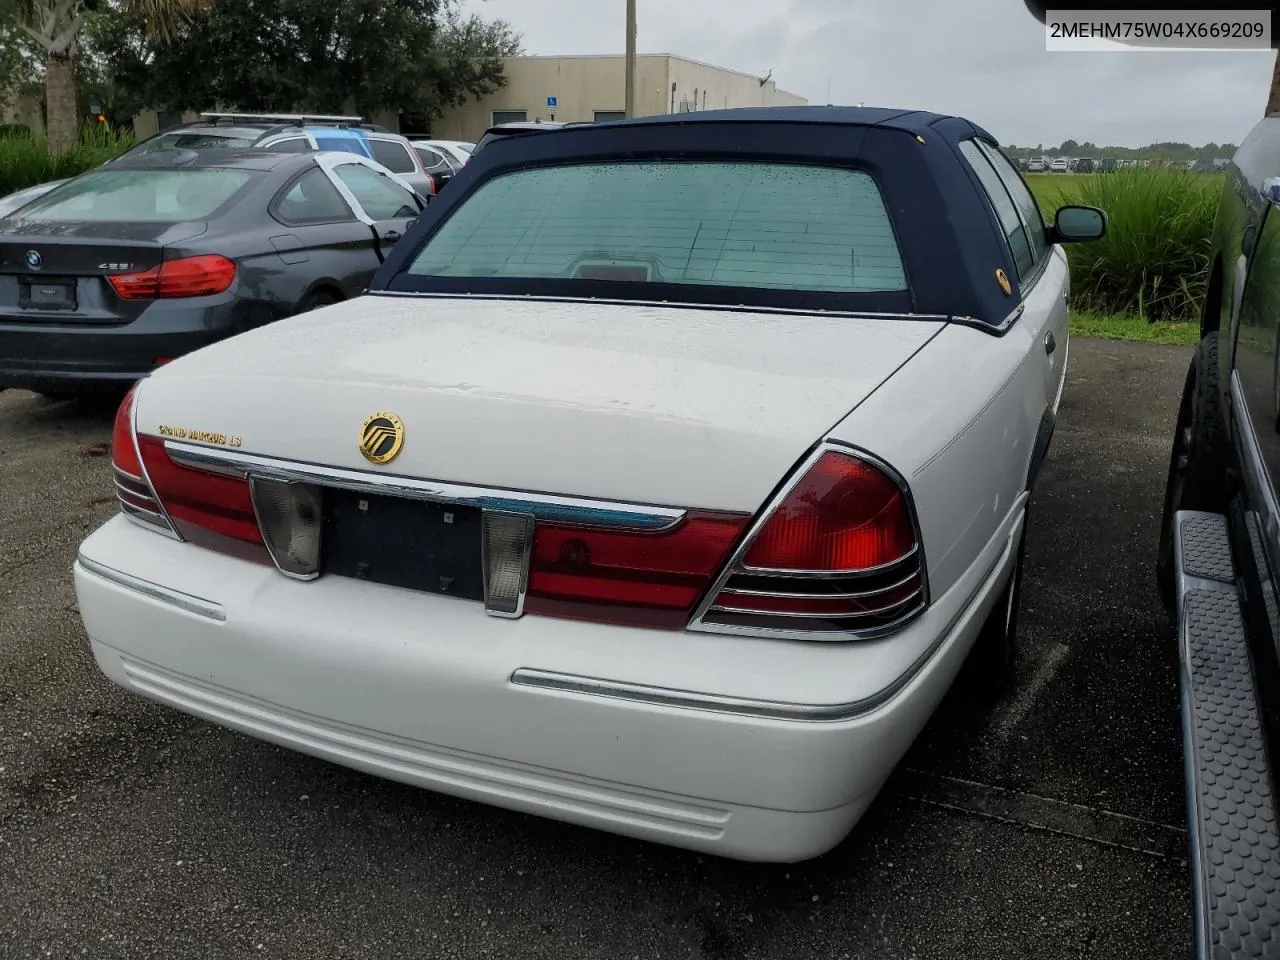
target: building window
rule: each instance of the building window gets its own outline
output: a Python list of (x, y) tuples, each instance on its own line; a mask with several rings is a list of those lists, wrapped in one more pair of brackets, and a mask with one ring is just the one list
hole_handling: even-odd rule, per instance
[(594, 113), (594, 122), (603, 122), (626, 119), (625, 111), (615, 110), (596, 110)]
[(496, 125), (514, 122), (523, 122), (527, 121), (527, 112), (524, 110), (496, 110), (492, 112), (492, 125)]

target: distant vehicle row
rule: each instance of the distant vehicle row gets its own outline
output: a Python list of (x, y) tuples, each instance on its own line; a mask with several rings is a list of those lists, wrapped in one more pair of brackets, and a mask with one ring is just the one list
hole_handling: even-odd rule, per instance
[(1223, 170), (1228, 160), (1207, 159), (1168, 161), (1145, 159), (1136, 160), (1125, 158), (1065, 158), (1032, 157), (1017, 160), (1020, 170), (1030, 173), (1042, 173), (1046, 172), (1061, 173), (1071, 172), (1080, 173), (1109, 172), (1130, 167), (1170, 166), (1184, 168), (1197, 172), (1215, 172)]

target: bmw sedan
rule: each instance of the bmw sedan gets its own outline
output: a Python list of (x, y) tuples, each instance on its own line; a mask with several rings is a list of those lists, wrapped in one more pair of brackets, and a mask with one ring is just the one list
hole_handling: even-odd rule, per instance
[(1068, 359), (1066, 243), (1095, 239), (1107, 228), (1101, 210), (1064, 205), (1048, 225), (1016, 169), (988, 132), (961, 118), (872, 108), (768, 108), (649, 118), (492, 140), (392, 252), (363, 296), (196, 351), (142, 380), (119, 407), (112, 447), (120, 512), (81, 544), (74, 574), (80, 611), (100, 670), (122, 687), (215, 722), (378, 775), (510, 808), (745, 860), (799, 860), (826, 852), (852, 830), (968, 659), (997, 691), (1016, 647), (1028, 505), (1052, 435)]
[(0, 384), (61, 396), (104, 385), (125, 387), (168, 361), (217, 340), (360, 294), (391, 248), (420, 214), (424, 201), (376, 162), (350, 153), (285, 154), (262, 150), (220, 150), (207, 152), (161, 151), (120, 160), (70, 180), (0, 222)]

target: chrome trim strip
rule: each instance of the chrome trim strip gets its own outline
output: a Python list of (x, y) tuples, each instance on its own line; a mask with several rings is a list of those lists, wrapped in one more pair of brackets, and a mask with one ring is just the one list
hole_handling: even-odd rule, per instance
[[(833, 642), (876, 639), (898, 631), (927, 608), (930, 601), (927, 565), (923, 550), (923, 537), (910, 489), (903, 475), (880, 457), (852, 444), (827, 438), (818, 444), (803, 458), (754, 519), (717, 577), (700, 601), (686, 629), (690, 631), (727, 634), (764, 639), (796, 639), (808, 641)], [(859, 458), (881, 470), (897, 484), (905, 500), (911, 519), (916, 549), (907, 556), (875, 570), (882, 570), (904, 562), (912, 556), (919, 557), (915, 571), (921, 578), (920, 603), (893, 622), (869, 628), (839, 631), (793, 630), (765, 627), (750, 627), (705, 622), (704, 618), (731, 577), (737, 574), (753, 574), (759, 571), (743, 569), (743, 559), (754, 539), (780, 505), (818, 459), (828, 451), (842, 452)]]
[(899, 601), (880, 608), (844, 613), (827, 613), (780, 611), (736, 608), (714, 603), (707, 611), (741, 615), (757, 616), (764, 618), (776, 617), (781, 618), (819, 620), (839, 620), (877, 616), (904, 606), (918, 598), (922, 591), (919, 588), (906, 597)]
[(173, 539), (183, 541), (182, 537), (155, 490), (154, 484), (150, 480), (146, 465), (141, 453), (138, 437), (138, 409), (146, 378), (137, 382), (133, 388), (133, 398), (130, 411), (130, 426), (135, 456), (142, 474), (139, 479), (146, 484), (150, 497), (157, 505), (166, 528), (164, 532)]
[[(124, 484), (118, 479), (113, 479), (113, 483), (118, 499), (122, 493), (137, 499), (149, 501), (155, 503), (155, 498), (149, 494), (145, 494)], [(157, 503), (157, 513), (159, 505)]]
[(759, 596), (792, 599), (817, 599), (830, 600), (857, 599), (875, 596), (907, 585), (919, 576), (919, 572), (913, 570), (910, 575), (897, 582), (875, 590), (855, 592), (813, 593), (747, 589), (728, 587), (722, 590), (721, 595), (745, 596)]
[(125, 501), (122, 499), (117, 499), (123, 511), (130, 514), (140, 519), (145, 519), (149, 523), (159, 525), (164, 523), (163, 517), (156, 511)]
[(225, 609), (219, 604), (127, 574), (78, 554), (76, 562), (84, 571), (114, 584), (134, 591), (155, 600), (172, 605), (189, 613), (220, 622), (226, 622)]
[(530, 514), (542, 521), (644, 530), (658, 532), (673, 527), (685, 517), (686, 511), (682, 509), (508, 490), (352, 470), (209, 447), (173, 440), (165, 440), (165, 449), (175, 461), (185, 466), (242, 476), (252, 473), (271, 479), (314, 483), (356, 491), (475, 506), (483, 509)]
[(566, 674), (533, 668), (518, 668), (510, 677), (511, 684), (542, 691), (624, 700), (628, 702), (790, 722), (829, 723), (853, 720), (870, 713), (887, 703), (912, 681), (943, 645), (953, 637), (960, 624), (978, 602), (998, 586), (998, 574), (1004, 563), (1011, 558), (1025, 518), (1025, 514), (1015, 525), (1004, 547), (986, 570), (978, 585), (930, 645), (905, 672), (880, 691), (861, 700), (831, 704), (804, 704), (741, 698)]
[[(910, 551), (894, 561), (873, 567), (859, 570), (816, 571), (796, 570), (781, 568), (768, 568), (752, 567), (743, 563), (739, 571), (742, 575), (785, 577), (797, 579), (830, 579), (868, 577), (877, 575), (890, 570), (897, 566), (904, 565), (918, 553), (919, 545), (918, 540)], [(806, 462), (806, 469), (810, 465)]]
[(576, 303), (595, 305), (645, 306), (703, 310), (715, 310), (742, 313), (760, 313), (805, 316), (829, 316), (855, 318), (923, 320), (945, 322), (952, 318), (943, 314), (878, 312), (866, 311), (807, 310), (794, 308), (670, 301), (657, 301), (541, 295), (489, 294), (400, 291), (382, 289), (368, 291), (367, 296), (474, 301), (500, 301)]

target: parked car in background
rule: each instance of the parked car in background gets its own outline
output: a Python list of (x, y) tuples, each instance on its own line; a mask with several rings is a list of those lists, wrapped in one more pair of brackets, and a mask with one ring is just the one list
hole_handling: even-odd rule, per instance
[(460, 165), (465, 165), (471, 156), (477, 144), (467, 141), (444, 140), (430, 138), (417, 141), (447, 154)]
[(423, 167), (433, 179), (437, 190), (442, 189), (464, 165), (466, 161), (458, 161), (452, 152), (430, 141), (411, 140), (410, 143)]
[(1069, 168), (1068, 160), (1065, 158), (1054, 158), (1050, 165), (1050, 172), (1063, 173), (1068, 172)]
[(586, 122), (563, 122), (534, 120), (536, 121), (514, 121), (496, 125), (489, 127), (476, 144), (472, 152), (473, 157), (495, 140), (502, 138), (533, 133), (556, 131), (568, 126), (581, 125)]
[(1187, 372), (1173, 439), (1157, 563), (1159, 589), (1178, 623), (1184, 761), (1197, 958), (1266, 956), (1280, 940), (1280, 835), (1276, 797), (1277, 751), (1280, 740), (1280, 370), (1280, 116), (1273, 115), (1259, 123), (1240, 145), (1228, 170), (1216, 218), (1200, 341)]
[(1122, 166), (1122, 162), (1115, 158), (1103, 158), (1098, 165), (1098, 171), (1103, 173), (1112, 172), (1118, 169)]
[(1083, 174), (1088, 173), (1092, 173), (1096, 171), (1096, 166), (1095, 161), (1091, 158), (1078, 158), (1075, 164), (1074, 172)]
[(1042, 173), (1046, 171), (1047, 165), (1043, 158), (1032, 158), (1027, 161), (1026, 171), (1030, 173)]
[(1032, 194), (990, 135), (963, 119), (919, 112), (828, 107), (740, 109), (638, 119), (491, 141), (469, 164), (467, 192), (444, 191), (380, 268), (366, 296), (215, 344), (155, 371), (121, 405), (112, 448), (122, 512), (81, 544), (74, 579), (96, 662), (112, 681), (200, 717), (379, 775), (507, 807), (739, 859), (789, 861), (830, 850), (859, 819), (970, 656), (974, 680), (997, 690), (1014, 660), (1028, 502), (1053, 432), (1068, 356), (1066, 244), (1105, 232), (1101, 210), (1065, 205), (1047, 226)]
[[(436, 181), (425, 169), (408, 140), (377, 125), (365, 123), (360, 117), (298, 114), (220, 113), (203, 113), (201, 121), (179, 124), (143, 140), (110, 163), (158, 151), (262, 148), (285, 152), (307, 152), (330, 150), (350, 152), (376, 160), (423, 197), (428, 199), (437, 191)], [(0, 215), (5, 215), (66, 181), (57, 180), (36, 185), (0, 198)]]
[(378, 163), (350, 153), (319, 152), (303, 155), (230, 148), (213, 151), (155, 151), (127, 157), (75, 177), (0, 222), (0, 388), (20, 387), (58, 396), (106, 386), (124, 388), (163, 363), (213, 341), (359, 294), (392, 247), (419, 214), (425, 202)]

